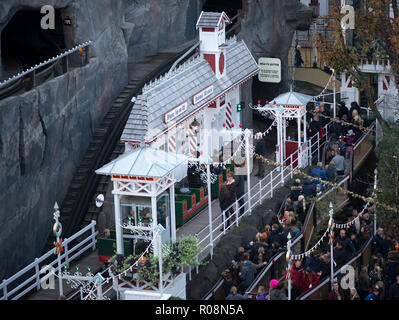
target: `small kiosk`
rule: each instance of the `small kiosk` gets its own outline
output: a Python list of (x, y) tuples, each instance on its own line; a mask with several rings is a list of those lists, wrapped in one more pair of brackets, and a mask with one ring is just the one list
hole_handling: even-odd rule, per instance
[[(174, 185), (176, 181), (174, 177), (176, 172), (187, 166), (187, 156), (150, 148), (142, 144), (142, 146), (124, 154), (96, 171), (97, 174), (110, 176), (113, 183), (113, 188), (115, 216), (116, 248), (116, 254), (124, 254), (123, 235), (123, 230), (128, 230), (134, 239), (140, 239), (153, 242), (153, 230), (159, 223), (166, 229), (162, 234), (162, 242), (169, 240), (176, 241), (175, 197)], [(130, 210), (122, 212), (121, 207), (121, 199)], [(154, 246), (154, 254), (158, 249)]]
[[(276, 118), (277, 124), (277, 136), (276, 159), (277, 162), (285, 165), (290, 165), (288, 157), (293, 153), (292, 160), (294, 162), (298, 161), (298, 167), (302, 168), (308, 165), (308, 148), (305, 141), (307, 141), (306, 130), (306, 104), (314, 98), (308, 95), (307, 95), (292, 91), (280, 95), (271, 102), (262, 107), (256, 109), (259, 111), (265, 113), (271, 113)], [(286, 127), (286, 121), (292, 119), (297, 119), (298, 137), (297, 141), (293, 141), (287, 140)], [(301, 134), (303, 131), (303, 141), (301, 141)], [(300, 152), (296, 153), (297, 149)]]

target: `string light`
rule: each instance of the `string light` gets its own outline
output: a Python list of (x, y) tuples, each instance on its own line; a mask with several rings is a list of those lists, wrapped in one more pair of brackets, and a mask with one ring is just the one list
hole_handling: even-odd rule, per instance
[(276, 166), (280, 166), (284, 168), (286, 168), (294, 173), (294, 174), (301, 175), (312, 181), (317, 181), (322, 183), (323, 184), (331, 186), (350, 196), (361, 199), (365, 202), (373, 202), (377, 205), (383, 207), (384, 209), (398, 213), (398, 209), (394, 208), (390, 206), (380, 202), (373, 198), (360, 195), (345, 189), (341, 187), (336, 183), (334, 183), (317, 178), (312, 177), (304, 172), (303, 172), (298, 169), (292, 169), (288, 166), (269, 160), (258, 154), (254, 153), (254, 155), (256, 158), (261, 160), (271, 165)]

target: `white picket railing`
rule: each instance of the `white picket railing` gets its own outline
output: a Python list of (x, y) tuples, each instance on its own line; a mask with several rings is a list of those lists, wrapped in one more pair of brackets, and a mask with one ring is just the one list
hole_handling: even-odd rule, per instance
[[(199, 245), (203, 248), (203, 252), (198, 256), (199, 260), (204, 260), (209, 253), (213, 257), (213, 249), (219, 239), (235, 226), (238, 227), (243, 218), (250, 215), (253, 208), (261, 204), (265, 199), (273, 197), (273, 193), (276, 188), (283, 186), (285, 182), (293, 177), (293, 171), (298, 168), (300, 162), (311, 165), (313, 156), (318, 155), (317, 160), (321, 161), (322, 150), (328, 138), (328, 128), (331, 122), (324, 127), (325, 131), (325, 140), (321, 143), (317, 133), (307, 142), (309, 149), (307, 145), (300, 155), (301, 159), (293, 158), (298, 154), (298, 150), (285, 159), (284, 164), (289, 161), (290, 165), (284, 168), (278, 166), (273, 170), (250, 189), (250, 192), (246, 192), (243, 196), (238, 199), (228, 208), (212, 219), (212, 238), (208, 225), (204, 227), (194, 235), (199, 241)], [(230, 221), (234, 215), (236, 220), (228, 226), (226, 225), (225, 212), (228, 212), (232, 207), (235, 213), (229, 217)], [(238, 204), (241, 199), (245, 199), (243, 205)], [(242, 215), (240, 213), (242, 207), (244, 207), (244, 211)], [(312, 142), (315, 138), (316, 140), (312, 145)]]
[[(8, 279), (4, 279), (0, 285), (0, 291), (4, 292), (0, 299), (1, 300), (16, 300), (22, 297), (30, 291), (36, 288), (37, 291), (41, 289), (41, 283), (47, 280), (51, 276), (51, 272), (41, 278), (41, 268), (45, 267), (49, 268), (58, 269), (58, 258), (54, 255), (54, 250), (52, 249), (39, 258), (37, 258), (30, 264), (9, 278)], [(62, 246), (64, 251), (60, 258), (61, 264), (61, 268), (66, 265), (69, 266), (70, 263), (82, 254), (90, 249), (94, 251), (96, 247), (98, 231), (95, 231), (96, 221), (93, 220), (90, 224), (69, 238), (64, 239)], [(91, 232), (87, 237), (70, 248), (69, 244), (86, 233)], [(51, 263), (43, 264), (44, 262), (53, 255), (55, 256)], [(14, 287), (11, 290), (10, 287)], [(14, 284), (15, 287), (11, 286)]]

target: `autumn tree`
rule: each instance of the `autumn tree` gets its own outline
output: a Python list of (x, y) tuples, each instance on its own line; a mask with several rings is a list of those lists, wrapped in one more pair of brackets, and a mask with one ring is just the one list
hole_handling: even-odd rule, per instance
[[(355, 12), (355, 29), (343, 31), (341, 23), (344, 16), (341, 12), (341, 6), (337, 2), (327, 17), (323, 17), (328, 21), (329, 37), (325, 37), (323, 32), (316, 34), (316, 40), (317, 46), (326, 64), (337, 72), (347, 72), (350, 76), (354, 86), (365, 93), (368, 107), (373, 111), (383, 128), (385, 133), (389, 129), (389, 125), (382, 117), (378, 109), (374, 104), (373, 97), (373, 88), (369, 85), (367, 74), (361, 72), (359, 65), (360, 59), (375, 60), (389, 60), (391, 65), (391, 71), (395, 78), (396, 87), (399, 88), (399, 27), (398, 8), (396, 0), (360, 0), (360, 5)], [(353, 42), (348, 40), (353, 36)], [(390, 14), (392, 8), (393, 15)]]

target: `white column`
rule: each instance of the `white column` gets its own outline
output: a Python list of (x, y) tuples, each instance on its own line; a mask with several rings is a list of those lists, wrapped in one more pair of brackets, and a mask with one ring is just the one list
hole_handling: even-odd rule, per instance
[(121, 217), (120, 198), (119, 194), (116, 194), (116, 190), (118, 189), (117, 185), (117, 181), (113, 181), (113, 185), (114, 189), (113, 191), (114, 195), (114, 200), (115, 220), (116, 241), (116, 244), (117, 254), (124, 254), (123, 236), (123, 232), (121, 224), (122, 220)]
[[(279, 112), (276, 112), (277, 122), (277, 141), (278, 151), (277, 162), (281, 163), (281, 151), (282, 153), (281, 138), (282, 132), (281, 119), (278, 113)], [(280, 167), (280, 170), (282, 170), (282, 167)]]
[(209, 236), (210, 246), (210, 250), (211, 260), (213, 257), (213, 230), (212, 219), (213, 221), (212, 214), (212, 204), (211, 189), (210, 174), (211, 176), (210, 165), (210, 159), (208, 159), (207, 168), (207, 179), (208, 199), (208, 210), (209, 230)]
[(301, 139), (300, 135), (301, 131), (301, 125), (300, 116), (298, 116), (297, 120), (298, 138), (298, 166), (299, 168), (303, 167), (301, 165), (302, 154), (301, 149)]
[(172, 239), (172, 243), (176, 241), (176, 225), (175, 206), (175, 192), (174, 185), (173, 183), (170, 187), (170, 198), (171, 222), (172, 236), (171, 234)]
[[(152, 196), (151, 198), (152, 214), (153, 223), (152, 226), (153, 230), (158, 224), (157, 219), (157, 213), (156, 200), (156, 196)], [(159, 256), (159, 251), (158, 242), (154, 233), (153, 236), (153, 249), (154, 255)]]
[[(247, 191), (248, 197), (248, 201), (249, 213), (250, 215), (252, 211), (251, 200), (251, 178), (250, 180), (251, 173), (251, 169), (250, 167), (251, 163), (251, 159), (250, 150), (249, 145), (250, 147), (250, 137), (251, 133), (247, 128), (245, 131), (245, 140), (246, 148), (245, 146), (246, 158), (247, 175), (247, 179), (248, 193)], [(260, 159), (259, 161), (264, 161)]]
[(304, 141), (306, 148), (308, 156), (309, 155), (307, 158), (306, 166), (310, 165), (309, 156), (312, 156), (311, 155), (310, 142), (308, 145), (307, 140), (307, 131), (306, 124), (307, 126), (306, 119), (306, 105), (305, 107), (305, 113), (303, 117), (304, 117)]

